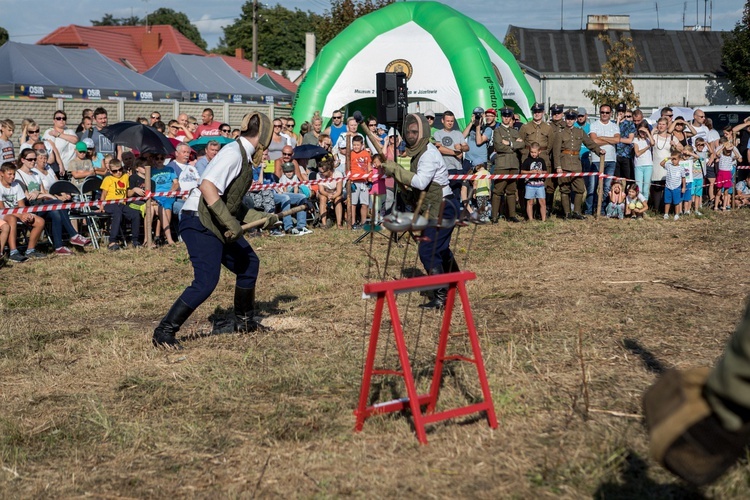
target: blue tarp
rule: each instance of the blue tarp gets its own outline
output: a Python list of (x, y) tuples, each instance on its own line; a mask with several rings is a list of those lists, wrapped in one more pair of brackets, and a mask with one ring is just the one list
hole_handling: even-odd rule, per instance
[(116, 63), (93, 49), (68, 49), (50, 45), (23, 44), (8, 41), (0, 49), (0, 96), (45, 98), (119, 99), (145, 101), (176, 100), (183, 100), (183, 94), (174, 88), (160, 83)]
[(174, 54), (166, 54), (159, 62), (143, 75), (163, 84), (189, 93), (189, 100), (199, 102), (237, 102), (259, 104), (268, 104), (282, 100), (289, 101), (289, 95), (264, 86), (246, 77), (234, 69), (221, 58)]

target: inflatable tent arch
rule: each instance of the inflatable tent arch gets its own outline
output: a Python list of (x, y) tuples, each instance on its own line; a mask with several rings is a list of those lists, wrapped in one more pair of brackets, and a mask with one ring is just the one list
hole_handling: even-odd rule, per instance
[(299, 87), (295, 98), (293, 115), (297, 124), (309, 120), (317, 109), (326, 123), (334, 110), (356, 103), (352, 108), (368, 114), (375, 110), (376, 72), (403, 71), (407, 74), (410, 100), (431, 100), (439, 102), (455, 113), (459, 125), (462, 129), (475, 106), (500, 108), (505, 102), (526, 118), (531, 116), (530, 108), (534, 101), (534, 94), (515, 58), (483, 25), (440, 3), (429, 2), (397, 2), (357, 19), (323, 48)]

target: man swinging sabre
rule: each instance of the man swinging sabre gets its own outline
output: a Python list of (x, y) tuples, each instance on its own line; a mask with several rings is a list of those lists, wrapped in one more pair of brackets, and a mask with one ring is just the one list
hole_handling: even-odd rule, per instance
[(249, 332), (264, 328), (254, 320), (255, 302), (255, 288), (259, 267), (259, 259), (244, 236), (240, 221), (245, 210), (241, 201), (253, 181), (251, 158), (253, 164), (259, 164), (264, 150), (271, 140), (272, 126), (268, 117), (259, 113), (250, 113), (243, 117), (240, 137), (235, 141), (224, 146), (204, 171), (199, 187), (191, 192), (183, 207), (179, 229), (180, 235), (186, 245), (194, 271), (194, 280), (175, 302), (156, 328), (153, 335), (153, 345), (160, 347), (178, 347), (179, 342), (175, 335), (194, 310), (208, 298), (218, 284), (222, 264), (236, 275), (234, 311), (231, 317), (211, 333)]
[[(410, 203), (416, 210), (417, 200), (420, 193), (425, 192), (424, 199), (419, 209), (420, 214), (425, 216), (431, 222), (421, 235), (426, 238), (420, 242), (418, 250), (420, 260), (429, 275), (435, 275), (459, 270), (450, 247), (450, 242), (458, 209), (458, 205), (449, 184), (448, 171), (441, 154), (436, 147), (429, 142), (430, 134), (430, 125), (422, 114), (409, 114), (404, 121), (404, 138), (407, 145), (406, 154), (411, 157), (411, 168), (407, 171), (392, 160), (385, 163), (385, 172), (406, 188)], [(447, 288), (436, 289), (433, 300), (419, 307), (425, 308), (443, 308), (447, 297)], [(439, 218), (450, 222), (439, 227), (435, 220)]]

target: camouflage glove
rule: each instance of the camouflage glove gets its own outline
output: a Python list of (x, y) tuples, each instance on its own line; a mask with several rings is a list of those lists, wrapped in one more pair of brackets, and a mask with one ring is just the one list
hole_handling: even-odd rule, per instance
[(219, 199), (213, 204), (206, 206), (210, 211), (227, 230), (224, 234), (227, 242), (235, 241), (243, 235), (243, 231), (240, 222), (231, 214), (223, 200)]
[(651, 454), (656, 461), (682, 479), (695, 485), (704, 485), (712, 482), (732, 466), (743, 453), (750, 437), (750, 430), (747, 424), (737, 432), (730, 432), (723, 427), (703, 396), (703, 391), (709, 372), (709, 368), (697, 368), (682, 372), (675, 370), (668, 371), (644, 393), (643, 402), (645, 422), (649, 432)]

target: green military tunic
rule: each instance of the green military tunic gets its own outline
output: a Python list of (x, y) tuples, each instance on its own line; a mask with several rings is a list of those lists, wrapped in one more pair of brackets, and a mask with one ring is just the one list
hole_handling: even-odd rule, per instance
[(575, 127), (565, 127), (556, 134), (552, 149), (556, 168), (560, 168), (564, 171), (571, 172), (582, 172), (582, 167), (580, 157), (580, 150), (582, 144), (591, 150), (596, 151), (599, 147), (594, 140), (589, 137), (581, 128)]
[[(520, 139), (518, 130), (501, 124), (495, 128), (493, 135), (493, 147), (496, 153), (495, 160), (495, 175), (518, 174), (520, 165), (517, 151), (524, 147), (524, 142)], [(492, 201), (492, 218), (496, 221), (500, 214), (501, 197), (505, 195), (508, 219), (516, 218), (516, 209), (517, 187), (515, 179), (501, 179), (494, 181)], [(509, 143), (504, 145), (503, 140)]]
[(538, 143), (540, 147), (540, 156), (545, 160), (545, 164), (549, 170), (551, 165), (550, 158), (550, 153), (554, 136), (556, 129), (548, 123), (544, 122), (536, 123), (532, 121), (524, 124), (519, 130), (519, 136), (524, 142), (525, 146), (523, 150), (521, 161), (523, 162), (529, 155), (529, 149), (534, 142)]
[[(581, 143), (593, 151), (599, 150), (599, 146), (580, 128), (566, 126), (555, 134), (552, 148), (555, 168), (567, 172), (582, 172), (580, 157)], [(581, 204), (585, 190), (585, 184), (582, 177), (564, 177), (558, 179), (563, 209), (566, 216), (570, 214), (570, 192), (575, 193), (574, 202), (574, 212), (580, 214)]]

